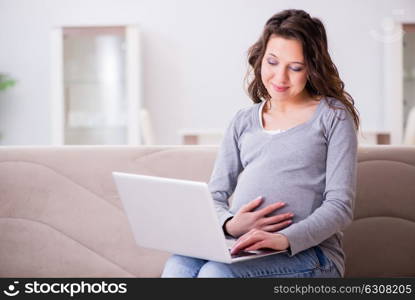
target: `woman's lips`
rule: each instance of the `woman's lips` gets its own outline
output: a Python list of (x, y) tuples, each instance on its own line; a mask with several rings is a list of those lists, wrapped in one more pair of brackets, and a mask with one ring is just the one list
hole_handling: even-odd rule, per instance
[(290, 87), (283, 87), (282, 85), (282, 87), (272, 84), (272, 88), (273, 87), (275, 91), (280, 92), (284, 92)]

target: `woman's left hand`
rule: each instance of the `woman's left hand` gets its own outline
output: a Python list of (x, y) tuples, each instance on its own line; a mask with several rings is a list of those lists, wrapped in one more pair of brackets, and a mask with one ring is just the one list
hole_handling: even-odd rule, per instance
[(289, 246), (289, 242), (286, 236), (276, 233), (271, 233), (266, 231), (255, 229), (253, 229), (241, 236), (236, 242), (232, 248), (231, 254), (237, 254), (240, 250), (249, 251), (257, 250), (263, 248), (268, 248), (278, 250), (286, 250)]

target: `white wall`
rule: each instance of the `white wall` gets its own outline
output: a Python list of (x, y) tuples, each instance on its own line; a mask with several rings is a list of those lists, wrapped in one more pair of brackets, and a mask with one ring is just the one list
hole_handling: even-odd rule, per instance
[(384, 130), (384, 114), (382, 98), (382, 43), (374, 38), (371, 32), (380, 30), (383, 18), (399, 13), (400, 18), (415, 21), (415, 0), (367, 0), (363, 1), (295, 0), (288, 1), (262, 0), (229, 1), (215, 0), (142, 0), (0, 0), (0, 72), (8, 72), (20, 81), (14, 88), (0, 95), (0, 133), (4, 134), (1, 144), (50, 144), (49, 77), (50, 31), (54, 26), (77, 25), (107, 25), (139, 24), (142, 33), (144, 105), (150, 110), (158, 144), (179, 144), (178, 130), (182, 128), (224, 128), (238, 108), (251, 104), (243, 89), (243, 80), (246, 69), (246, 50), (258, 37), (265, 22), (272, 14), (287, 8), (301, 8), (322, 19), (328, 33), (330, 51), (348, 91), (352, 94), (360, 111), (364, 130)]

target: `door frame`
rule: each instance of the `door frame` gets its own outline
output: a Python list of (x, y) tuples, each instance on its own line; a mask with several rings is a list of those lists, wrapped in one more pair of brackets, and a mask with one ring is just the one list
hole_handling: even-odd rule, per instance
[[(390, 25), (383, 29), (383, 72), (383, 77), (384, 113), (386, 131), (390, 131), (390, 144), (401, 144), (403, 136), (403, 33), (403, 22), (397, 20), (392, 18), (388, 18), (383, 21)], [(386, 29), (395, 28), (395, 32), (392, 36)]]

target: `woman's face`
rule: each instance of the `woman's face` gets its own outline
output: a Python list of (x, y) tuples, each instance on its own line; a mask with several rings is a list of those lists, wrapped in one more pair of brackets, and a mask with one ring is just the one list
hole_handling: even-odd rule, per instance
[(298, 100), (303, 97), (306, 92), (304, 88), (307, 82), (307, 73), (305, 63), (303, 56), (303, 51), (301, 43), (297, 40), (291, 39), (286, 39), (272, 34), (267, 44), (266, 51), (262, 61), (261, 72), (262, 81), (272, 99), (279, 100), (288, 100), (294, 98)]

